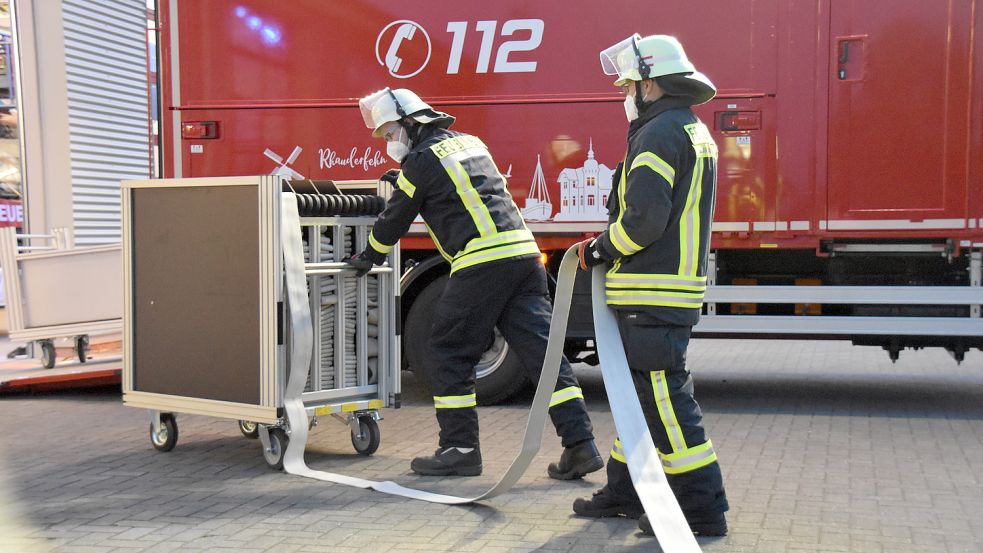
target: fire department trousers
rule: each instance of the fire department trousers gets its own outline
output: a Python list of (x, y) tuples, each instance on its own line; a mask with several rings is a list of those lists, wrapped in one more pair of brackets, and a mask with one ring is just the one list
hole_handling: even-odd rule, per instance
[[(618, 311), (618, 325), (635, 386), (650, 433), (657, 448), (668, 482), (687, 518), (698, 518), (702, 515), (721, 513), (729, 509), (716, 455), (702, 425), (702, 412), (694, 396), (693, 380), (685, 365), (691, 327), (667, 325), (642, 313)], [(641, 504), (632, 483), (620, 441), (616, 440), (606, 467), (609, 491), (627, 503)]]
[[(538, 383), (547, 346), (552, 309), (545, 270), (538, 257), (478, 266), (452, 275), (435, 307), (434, 322), (429, 346), (438, 365), (432, 376), (432, 381), (437, 420), (440, 428), (439, 447), (479, 447), (479, 433), (475, 391), (475, 366), (492, 341), (494, 329), (498, 328), (512, 351), (517, 355), (530, 380)], [(592, 425), (586, 410), (582, 392), (568, 362), (564, 356), (548, 413), (564, 448), (593, 438)]]

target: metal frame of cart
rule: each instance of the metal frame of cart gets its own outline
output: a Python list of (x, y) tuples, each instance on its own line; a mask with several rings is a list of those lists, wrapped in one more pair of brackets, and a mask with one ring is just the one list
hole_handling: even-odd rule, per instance
[[(282, 252), (280, 240), (280, 178), (275, 176), (127, 181), (123, 183), (124, 348), (123, 401), (127, 405), (151, 410), (150, 439), (157, 450), (168, 451), (176, 444), (178, 431), (175, 412), (236, 419), (243, 434), (263, 440), (265, 460), (279, 469), (290, 431), (283, 410), (283, 394), (288, 376), (289, 326), (283, 323), (284, 297)], [(305, 266), (311, 292), (310, 297), (316, 340), (309, 389), (301, 396), (313, 425), (319, 416), (331, 415), (350, 425), (353, 445), (360, 454), (372, 454), (379, 445), (379, 408), (399, 406), (400, 388), (396, 307), (398, 248), (389, 256), (389, 263), (369, 272), (377, 282), (377, 371), (371, 379), (368, 360), (367, 278), (356, 278), (342, 258), (365, 246), (374, 217), (301, 217), (311, 256)], [(201, 327), (206, 336), (181, 326), (195, 326), (196, 311), (202, 303), (202, 317), (232, 321), (233, 313), (213, 313), (207, 304), (214, 296), (200, 290), (214, 285), (204, 279), (225, 279), (240, 262), (256, 272), (256, 279), (240, 289), (229, 289), (228, 294), (255, 302), (256, 309), (237, 314), (255, 319), (248, 336), (232, 336), (221, 328)], [(217, 339), (216, 351), (226, 351), (255, 337), (259, 346), (231, 366), (201, 360), (208, 352), (171, 350), (193, 367), (170, 366), (152, 354), (162, 345), (154, 336), (184, 338), (193, 343)], [(322, 388), (319, 348), (326, 347), (319, 328), (321, 280), (334, 280), (337, 297), (335, 327), (330, 339), (335, 351), (335, 386)], [(344, 375), (347, 306), (354, 309), (355, 375)], [(335, 248), (329, 260), (319, 257), (326, 228)], [(234, 215), (220, 211), (225, 204), (249, 206)], [(236, 397), (222, 386), (247, 390)], [(344, 246), (345, 228), (351, 229), (352, 242)], [(232, 256), (223, 262), (203, 258), (210, 256)], [(202, 202), (219, 201), (211, 213)], [(187, 322), (177, 318), (183, 308), (188, 314)], [(344, 297), (354, 291), (353, 306)], [(210, 368), (219, 374), (200, 376)], [(365, 181), (347, 184), (365, 188)], [(255, 220), (249, 221), (250, 210), (255, 209)], [(370, 183), (375, 192), (381, 189), (376, 182)], [(251, 229), (240, 233), (229, 227)], [(197, 377), (214, 379), (195, 383)]]
[(71, 337), (80, 362), (86, 363), (90, 335), (119, 333), (122, 329), (122, 303), (119, 293), (122, 287), (119, 271), (121, 248), (119, 244), (72, 249), (69, 229), (55, 229), (52, 234), (17, 234), (14, 227), (0, 228), (0, 265), (3, 269), (10, 340), (39, 344), (41, 351), (41, 363), (46, 368), (53, 368), (56, 362), (55, 338)]

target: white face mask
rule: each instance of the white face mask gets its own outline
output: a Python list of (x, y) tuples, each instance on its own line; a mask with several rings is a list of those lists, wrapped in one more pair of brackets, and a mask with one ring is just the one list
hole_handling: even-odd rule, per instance
[(638, 112), (634, 97), (633, 95), (627, 95), (624, 102), (624, 107), (627, 119), (630, 123), (639, 117), (639, 112)]
[(400, 134), (393, 140), (387, 142), (387, 155), (398, 163), (402, 163), (410, 151), (409, 141), (406, 136), (405, 129), (401, 127), (400, 130)]

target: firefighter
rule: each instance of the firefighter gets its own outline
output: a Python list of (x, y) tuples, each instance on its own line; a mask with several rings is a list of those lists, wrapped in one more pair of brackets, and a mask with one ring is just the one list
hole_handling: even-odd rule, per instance
[[(685, 361), (692, 326), (698, 322), (707, 282), (707, 261), (716, 184), (717, 148), (706, 126), (695, 115), (690, 106), (705, 103), (717, 93), (709, 78), (697, 72), (675, 37), (660, 35), (643, 37), (636, 34), (601, 53), (602, 68), (624, 92), (628, 126), (626, 158), (616, 170), (608, 206), (609, 226), (601, 235), (578, 244), (581, 269), (603, 264), (608, 268), (605, 285), (606, 303), (616, 311), (619, 329), (638, 397), (669, 483), (694, 534), (719, 536), (727, 533), (725, 514), (728, 507), (717, 456), (702, 424), (702, 413), (693, 395), (693, 382)], [(653, 531), (632, 483), (620, 441), (616, 439), (607, 464), (607, 484), (588, 499), (578, 498), (572, 506), (577, 515), (589, 517), (625, 516), (638, 519), (641, 530), (649, 535)]]
[[(438, 363), (432, 379), (436, 416), (440, 428), (439, 446), (433, 455), (414, 458), (410, 468), (422, 475), (476, 476), (482, 471), (475, 389), (475, 366), (492, 339), (496, 326), (519, 357), (533, 382), (538, 382), (548, 340), (549, 324), (552, 311), (541, 254), (485, 144), (475, 136), (449, 130), (456, 118), (431, 108), (409, 89), (385, 89), (362, 98), (359, 103), (366, 126), (386, 141), (387, 154), (401, 166), (399, 171), (392, 170), (381, 178), (394, 185), (392, 196), (370, 233), (367, 248), (347, 261), (363, 274), (375, 264), (381, 263), (420, 213), (437, 248), (450, 265), (450, 279), (436, 306), (429, 347)], [(593, 432), (579, 385), (565, 357), (550, 403), (550, 416), (564, 448), (559, 462), (548, 465), (548, 476), (562, 480), (579, 478), (603, 467), (603, 459), (594, 445)]]

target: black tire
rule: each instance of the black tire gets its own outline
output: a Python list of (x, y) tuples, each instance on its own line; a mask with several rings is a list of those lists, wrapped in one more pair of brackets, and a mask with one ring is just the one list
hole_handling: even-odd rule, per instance
[(75, 338), (75, 345), (78, 357), (81, 363), (85, 363), (87, 360), (87, 356), (89, 344), (89, 337), (86, 335), (80, 335)]
[(250, 421), (243, 420), (239, 420), (237, 425), (241, 433), (246, 437), (252, 439), (257, 439), (259, 435), (259, 427), (258, 423)]
[(264, 458), (270, 467), (276, 470), (282, 470), (284, 456), (289, 440), (285, 431), (281, 428), (273, 428), (269, 430), (270, 447), (263, 451)]
[(381, 439), (381, 433), (376, 420), (371, 415), (363, 415), (358, 417), (358, 432), (356, 432), (354, 425), (351, 429), (351, 439), (353, 446), (358, 454), (365, 456), (371, 455), (378, 449)]
[(50, 340), (40, 340), (39, 344), (42, 354), (41, 361), (43, 367), (49, 369), (55, 367), (56, 357), (56, 350), (52, 341)]
[[(431, 388), (431, 375), (438, 365), (427, 346), (432, 329), (435, 306), (446, 284), (447, 276), (442, 276), (427, 286), (415, 299), (407, 317), (404, 329), (403, 349), (409, 366), (428, 392)], [(493, 405), (504, 401), (523, 389), (528, 385), (528, 377), (517, 355), (509, 349), (507, 344), (497, 332), (495, 342), (476, 367), (477, 379), (476, 385), (477, 403), (481, 405)]]
[(154, 425), (151, 423), (149, 431), (152, 445), (157, 450), (163, 452), (169, 452), (174, 448), (178, 440), (178, 428), (175, 416), (171, 413), (161, 413), (161, 430), (159, 434), (154, 432)]

